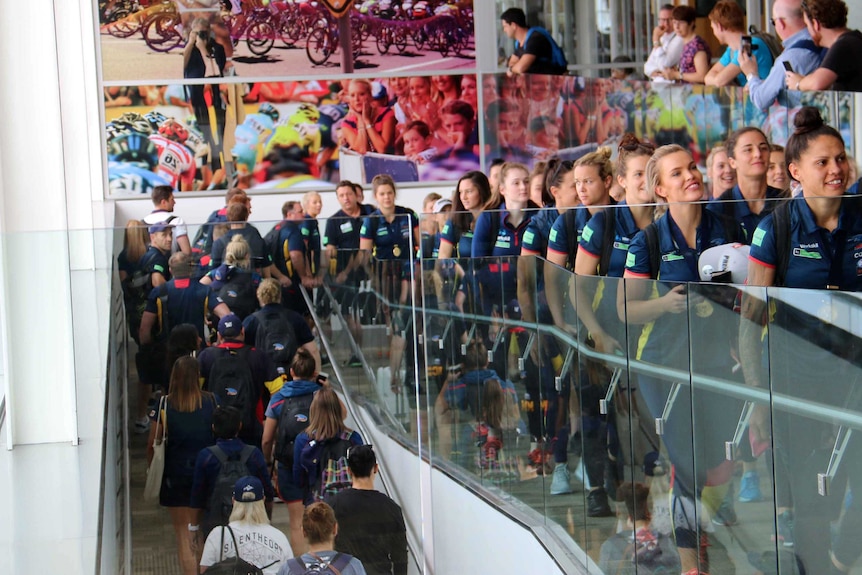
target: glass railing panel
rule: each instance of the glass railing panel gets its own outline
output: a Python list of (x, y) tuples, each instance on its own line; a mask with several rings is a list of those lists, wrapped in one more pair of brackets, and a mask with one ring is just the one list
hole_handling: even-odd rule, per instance
[(775, 495), (778, 533), (785, 548), (792, 542), (793, 550), (807, 573), (830, 569), (829, 555), (850, 566), (858, 555), (858, 544), (851, 544), (853, 525), (859, 512), (853, 500), (859, 484), (858, 455), (861, 405), (858, 384), (860, 375), (859, 339), (860, 304), (857, 295), (835, 291), (769, 288), (766, 302), (770, 320), (764, 348), (768, 350), (768, 363), (759, 373), (761, 382), (768, 381), (772, 397), (772, 445), (775, 461)]
[[(674, 529), (678, 527), (675, 548), (672, 544), (667, 552), (681, 561), (682, 572), (698, 566), (699, 538), (708, 519), (703, 512), (699, 493), (692, 437), (692, 398), (689, 362), (690, 340), (686, 324), (686, 302), (682, 294), (686, 288), (682, 285), (645, 279), (627, 279), (622, 286), (624, 290), (622, 315), (625, 319), (627, 331), (625, 350), (631, 362), (628, 375), (643, 402), (649, 450), (643, 457), (644, 476), (633, 490), (634, 507), (642, 512), (648, 512), (652, 519), (642, 525), (660, 541), (674, 540)], [(658, 299), (663, 297), (665, 304), (675, 300), (674, 314)], [(670, 497), (671, 481), (671, 465), (673, 469), (674, 497)]]
[[(719, 572), (730, 567), (748, 552), (738, 541), (755, 541), (765, 549), (774, 547), (769, 538), (773, 530), (774, 506), (771, 497), (771, 463), (763, 455), (766, 445), (756, 440), (749, 423), (753, 407), (750, 389), (745, 383), (740, 361), (739, 327), (740, 291), (736, 285), (716, 283), (692, 283), (687, 286), (687, 307), (685, 315), (689, 347), (687, 351), (691, 373), (690, 406), (674, 406), (680, 409), (690, 409), (690, 439), (693, 456), (694, 493), (698, 498), (701, 512), (698, 525), (701, 540), (708, 539), (708, 569)], [(669, 353), (665, 366), (684, 368), (681, 361), (674, 363), (674, 353)], [(762, 402), (769, 398), (763, 392), (759, 398)], [(761, 410), (767, 406), (761, 402)]]

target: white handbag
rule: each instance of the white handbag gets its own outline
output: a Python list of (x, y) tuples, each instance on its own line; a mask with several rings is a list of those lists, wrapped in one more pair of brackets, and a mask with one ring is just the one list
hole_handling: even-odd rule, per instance
[(147, 476), (143, 496), (146, 501), (158, 500), (160, 492), (165, 465), (166, 433), (166, 404), (167, 396), (163, 396), (160, 401), (157, 421), (161, 421), (161, 414), (165, 412), (165, 420), (161, 424), (161, 437), (155, 437), (153, 447), (154, 453), (153, 458), (147, 471)]

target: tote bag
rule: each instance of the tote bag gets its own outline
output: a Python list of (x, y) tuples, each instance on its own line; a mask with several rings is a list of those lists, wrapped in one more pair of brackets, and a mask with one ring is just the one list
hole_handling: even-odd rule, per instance
[(154, 455), (147, 472), (147, 477), (143, 496), (146, 501), (158, 500), (165, 466), (166, 430), (166, 404), (167, 396), (163, 396), (160, 401), (158, 414), (160, 419), (162, 413), (165, 413), (165, 421), (161, 424), (162, 430), (161, 437), (156, 437), (153, 444)]

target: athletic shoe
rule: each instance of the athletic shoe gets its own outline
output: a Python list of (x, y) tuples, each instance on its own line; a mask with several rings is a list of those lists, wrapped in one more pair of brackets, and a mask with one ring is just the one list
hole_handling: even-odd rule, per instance
[(615, 515), (609, 505), (607, 494), (603, 487), (589, 492), (587, 499), (587, 513), (588, 517), (609, 517)]
[(569, 481), (569, 473), (566, 463), (558, 463), (554, 469), (550, 489), (550, 495), (557, 495), (571, 493), (572, 491)]
[(148, 432), (150, 423), (149, 419), (146, 416), (141, 419), (134, 422), (134, 432), (138, 434), (144, 434)]
[(743, 503), (761, 501), (763, 498), (759, 483), (759, 474), (755, 471), (749, 471), (744, 474), (740, 483), (740, 489), (738, 497), (738, 501)]
[(733, 487), (731, 483), (727, 492), (719, 507), (712, 518), (713, 523), (720, 526), (731, 526), (737, 524), (737, 515), (734, 508), (734, 500)]
[(777, 527), (776, 533), (772, 536), (772, 541), (779, 541), (785, 547), (794, 547), (793, 532), (793, 516), (791, 511), (786, 511), (777, 515), (776, 527)]
[(355, 355), (351, 355), (349, 359), (343, 364), (347, 367), (361, 367), (362, 363), (360, 359)]

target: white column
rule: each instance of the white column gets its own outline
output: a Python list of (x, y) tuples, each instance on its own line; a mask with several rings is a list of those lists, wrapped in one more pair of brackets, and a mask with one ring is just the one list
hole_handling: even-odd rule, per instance
[(70, 272), (95, 266), (93, 237), (94, 213), (101, 214), (101, 191), (98, 94), (92, 14), (93, 4), (84, 0), (33, 0), (16, 6), (16, 16), (0, 19), (0, 108), (5, 112), (0, 134), (0, 185), (4, 194), (0, 230), (3, 235), (3, 265), (0, 277), (2, 288), (6, 348), (8, 352), (6, 369), (9, 445), (77, 441), (75, 337), (86, 335), (72, 332), (76, 296), (96, 297), (92, 294), (73, 294)]

